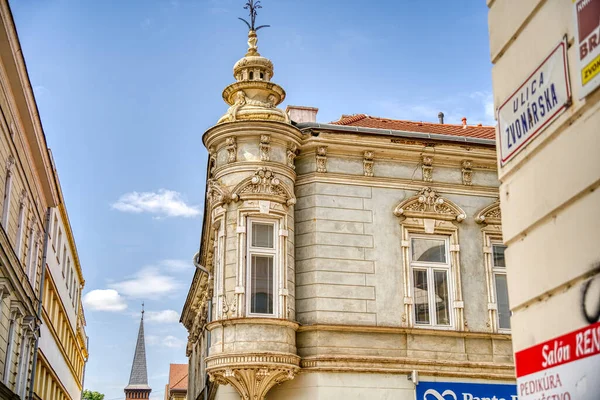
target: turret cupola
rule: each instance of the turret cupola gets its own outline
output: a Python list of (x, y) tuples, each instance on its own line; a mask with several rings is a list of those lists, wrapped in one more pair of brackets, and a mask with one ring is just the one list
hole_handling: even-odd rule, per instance
[(230, 107), (225, 115), (219, 119), (218, 123), (252, 120), (267, 120), (290, 123), (286, 112), (276, 107), (285, 100), (285, 90), (280, 86), (271, 82), (274, 72), (273, 64), (268, 58), (262, 57), (258, 51), (258, 40), (257, 31), (269, 25), (255, 27), (256, 9), (260, 7), (259, 2), (249, 1), (247, 6), (250, 10), (251, 23), (239, 18), (248, 25), (248, 50), (244, 57), (234, 64), (233, 74), (236, 81), (225, 88), (222, 95), (224, 100)]

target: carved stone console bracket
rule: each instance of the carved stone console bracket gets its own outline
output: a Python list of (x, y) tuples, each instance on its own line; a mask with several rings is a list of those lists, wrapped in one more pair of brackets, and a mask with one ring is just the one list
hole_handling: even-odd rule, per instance
[(270, 142), (271, 138), (270, 135), (261, 135), (260, 140), (260, 155), (261, 161), (269, 161), (270, 159)]
[(394, 213), (397, 216), (411, 217), (462, 222), (466, 217), (465, 212), (458, 206), (449, 200), (444, 198), (436, 193), (431, 187), (425, 187), (414, 196), (403, 201), (395, 208)]
[(462, 176), (463, 184), (469, 186), (473, 185), (472, 184), (472, 173), (473, 175), (472, 166), (472, 161), (470, 160), (463, 160), (462, 163)]
[(422, 175), (423, 181), (428, 182), (433, 182), (433, 159), (434, 151), (432, 147), (426, 147), (421, 159)]
[(318, 146), (317, 149), (316, 154), (316, 158), (317, 172), (323, 173), (327, 172), (327, 147), (325, 146)]
[(294, 378), (299, 371), (300, 357), (292, 354), (272, 353), (259, 353), (257, 354), (232, 354), (211, 356), (206, 359), (208, 373), (210, 380), (220, 385), (231, 384), (244, 400), (264, 400), (267, 393), (273, 386)]
[(295, 165), (294, 161), (296, 157), (298, 148), (296, 144), (290, 142), (286, 153), (287, 155), (287, 166), (293, 169), (295, 169)]
[(374, 160), (373, 162), (374, 155), (373, 151), (369, 150), (368, 150), (364, 152), (363, 168), (364, 166), (364, 176), (370, 177), (374, 176)]
[(228, 153), (228, 158), (227, 163), (232, 163), (236, 161), (237, 157), (237, 147), (236, 138), (234, 137), (230, 137), (226, 139), (226, 146)]
[(290, 206), (296, 204), (296, 199), (292, 193), (273, 172), (271, 168), (259, 167), (252, 177), (247, 178), (238, 184), (233, 190), (231, 197), (233, 201), (245, 200), (247, 199), (270, 200)]

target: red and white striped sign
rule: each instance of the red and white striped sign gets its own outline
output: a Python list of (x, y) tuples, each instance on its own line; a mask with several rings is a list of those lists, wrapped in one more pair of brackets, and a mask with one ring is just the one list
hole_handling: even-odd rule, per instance
[(549, 399), (554, 400), (583, 400), (592, 399), (596, 400), (600, 398), (600, 321), (578, 330), (518, 352), (515, 355), (516, 368), (519, 400)]

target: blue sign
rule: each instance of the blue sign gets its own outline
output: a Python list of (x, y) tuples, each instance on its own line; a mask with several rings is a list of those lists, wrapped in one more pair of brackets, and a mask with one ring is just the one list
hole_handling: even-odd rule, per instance
[(517, 400), (517, 386), (508, 384), (489, 384), (473, 383), (451, 382), (428, 382), (420, 381), (416, 387), (416, 396), (417, 400)]

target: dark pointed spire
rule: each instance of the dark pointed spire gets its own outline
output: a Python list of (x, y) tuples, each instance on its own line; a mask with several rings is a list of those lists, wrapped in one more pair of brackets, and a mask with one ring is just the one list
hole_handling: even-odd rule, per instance
[(145, 345), (143, 319), (144, 310), (142, 305), (142, 313), (136, 346), (134, 356), (129, 383), (125, 390), (151, 390), (148, 384), (148, 380), (146, 358)]

